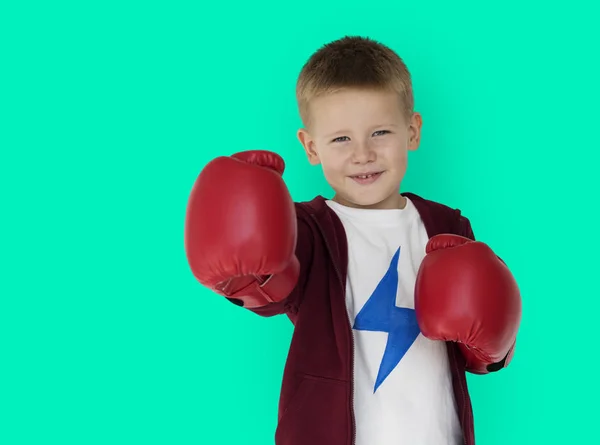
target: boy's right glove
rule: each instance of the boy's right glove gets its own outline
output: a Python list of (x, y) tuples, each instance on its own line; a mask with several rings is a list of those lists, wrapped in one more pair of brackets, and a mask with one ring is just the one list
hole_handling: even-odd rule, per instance
[(247, 308), (260, 307), (286, 298), (296, 285), (300, 269), (295, 253), (297, 237), (297, 223), (294, 203), (282, 178), (285, 166), (283, 159), (277, 154), (266, 151), (246, 151), (227, 157), (219, 157), (209, 162), (201, 172), (192, 189), (188, 203), (185, 225), (185, 246), (188, 262), (195, 277), (205, 286)]

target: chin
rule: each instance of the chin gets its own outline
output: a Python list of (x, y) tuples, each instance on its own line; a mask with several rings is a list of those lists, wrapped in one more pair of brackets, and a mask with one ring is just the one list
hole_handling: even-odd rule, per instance
[(376, 209), (381, 208), (394, 208), (400, 201), (396, 201), (393, 197), (399, 197), (400, 181), (397, 181), (386, 171), (378, 180), (371, 184), (363, 185), (357, 184), (345, 177), (343, 181), (339, 181), (334, 188), (335, 194), (334, 200), (349, 207)]

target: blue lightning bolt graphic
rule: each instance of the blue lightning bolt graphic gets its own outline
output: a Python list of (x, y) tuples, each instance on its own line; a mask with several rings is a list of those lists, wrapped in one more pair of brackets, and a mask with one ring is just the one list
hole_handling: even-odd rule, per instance
[(387, 332), (388, 336), (386, 347), (380, 366), (374, 389), (374, 393), (400, 361), (416, 339), (420, 332), (416, 319), (415, 309), (397, 307), (395, 303), (398, 283), (398, 273), (397, 269), (400, 252), (400, 247), (396, 252), (385, 275), (381, 280), (373, 293), (356, 317), (353, 329), (366, 331)]

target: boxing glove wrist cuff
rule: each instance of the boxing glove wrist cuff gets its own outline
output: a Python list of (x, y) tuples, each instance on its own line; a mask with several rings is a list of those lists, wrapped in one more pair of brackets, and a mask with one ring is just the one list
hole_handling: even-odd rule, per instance
[(248, 308), (256, 308), (261, 307), (284, 300), (293, 290), (297, 282), (300, 271), (300, 265), (297, 258), (293, 256), (291, 262), (285, 270), (271, 275), (238, 277), (230, 279), (217, 285), (214, 290), (236, 304)]
[(498, 355), (494, 358), (480, 350), (470, 347), (463, 343), (459, 343), (459, 348), (466, 361), (466, 369), (470, 372), (476, 374), (486, 374), (499, 371), (508, 366), (512, 359), (516, 343), (515, 341), (508, 352), (502, 358), (498, 360)]

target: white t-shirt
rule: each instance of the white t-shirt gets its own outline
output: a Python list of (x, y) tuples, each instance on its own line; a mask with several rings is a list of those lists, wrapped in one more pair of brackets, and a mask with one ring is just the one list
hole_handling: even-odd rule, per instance
[(346, 301), (355, 342), (354, 367), (354, 407), (356, 423), (356, 445), (456, 445), (463, 442), (454, 397), (445, 342), (429, 340), (420, 334), (414, 311), (414, 287), (419, 266), (424, 256), (428, 236), (417, 210), (408, 198), (404, 209), (372, 210), (350, 208), (330, 200), (326, 202), (341, 219), (347, 235), (349, 256)]

